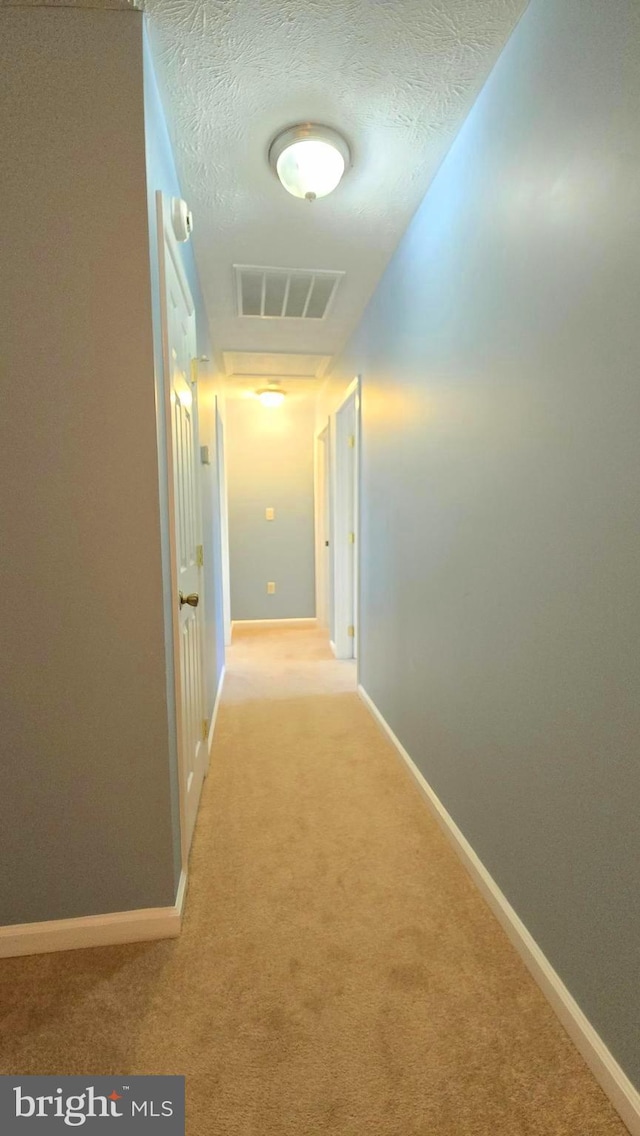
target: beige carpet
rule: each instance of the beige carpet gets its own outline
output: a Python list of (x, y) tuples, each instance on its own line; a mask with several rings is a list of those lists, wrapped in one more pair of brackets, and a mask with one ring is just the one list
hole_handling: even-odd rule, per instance
[(353, 665), (335, 662), (319, 632), (297, 627), (277, 632), (243, 633), (232, 650), (211, 765), (194, 842), (186, 921), (180, 940), (11, 960), (0, 963), (0, 1071), (15, 1073), (186, 1073), (189, 1136), (413, 1136), (558, 1136), (622, 1136), (626, 1132), (428, 812), (424, 801), (354, 691)]

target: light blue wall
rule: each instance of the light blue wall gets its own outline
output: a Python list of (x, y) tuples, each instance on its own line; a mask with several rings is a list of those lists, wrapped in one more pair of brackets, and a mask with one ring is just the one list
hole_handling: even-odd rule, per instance
[[(158, 189), (168, 196), (182, 196), (163, 107), (154, 69), (151, 47), (145, 25), (144, 46), (144, 86), (147, 181), (157, 400), (158, 430), (160, 442), (160, 481), (163, 498), (163, 515), (166, 515), (166, 459), (163, 442), (165, 435), (162, 393), (162, 345), (155, 194)], [(200, 368), (199, 397), (201, 442), (209, 447), (210, 465), (201, 467), (201, 492), (204, 523), (203, 540), (205, 551), (205, 646), (208, 713), (212, 711), (224, 658), (224, 634), (222, 610), (219, 495), (217, 479), (214, 403), (215, 391), (211, 377), (211, 364), (201, 363)], [(207, 356), (211, 360), (213, 355), (192, 243), (180, 245), (185, 269), (195, 306), (199, 355)], [(163, 570), (167, 635), (167, 696), (173, 735), (175, 740), (175, 706), (172, 665), (170, 571), (168, 535), (165, 524), (163, 531)], [(174, 810), (178, 809), (176, 772), (174, 780)], [(177, 763), (174, 740), (173, 763), (177, 770)], [(199, 223), (195, 215), (194, 228)]]
[(639, 485), (640, 357), (640, 7), (632, 0), (533, 0), (501, 57), (385, 274), (335, 376), (363, 373), (361, 681), (617, 1059), (640, 1086), (640, 906), (637, 893), (640, 856), (640, 587)]
[[(227, 405), (227, 451), (231, 596), (231, 613), (234, 620), (315, 617), (313, 445), (315, 414), (313, 398), (297, 399), (290, 396), (283, 406), (265, 409), (257, 400), (231, 399)], [(277, 511), (274, 522), (265, 521), (265, 509), (271, 505)], [(266, 589), (268, 580), (276, 583), (276, 594), (268, 595)]]

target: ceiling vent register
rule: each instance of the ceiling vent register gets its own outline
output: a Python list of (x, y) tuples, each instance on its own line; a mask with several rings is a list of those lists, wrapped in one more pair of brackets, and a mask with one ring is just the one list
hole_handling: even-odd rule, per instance
[(266, 319), (293, 319), (324, 320), (328, 315), (344, 272), (321, 270), (294, 270), (266, 267), (235, 265), (238, 313), (242, 317)]

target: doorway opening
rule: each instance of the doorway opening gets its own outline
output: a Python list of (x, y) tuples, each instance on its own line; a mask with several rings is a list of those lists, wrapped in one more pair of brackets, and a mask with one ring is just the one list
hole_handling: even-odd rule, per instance
[(318, 625), (329, 633), (330, 640), (333, 644), (333, 566), (331, 532), (331, 456), (329, 423), (316, 434), (315, 473), (316, 524), (316, 614)]
[(156, 194), (164, 372), (164, 422), (166, 434), (166, 451), (171, 592), (171, 619), (181, 827), (182, 870), (186, 873), (188, 858), (208, 757), (205, 691), (202, 512), (197, 461), (199, 453), (196, 331), (195, 308), (176, 242), (168, 200), (158, 190)]
[(329, 615), (326, 619), (335, 656), (339, 659), (358, 659), (359, 533), (360, 399), (360, 380), (358, 376), (351, 384), (330, 423), (317, 435), (316, 458), (316, 483), (318, 496), (317, 553), (318, 593), (318, 611)]

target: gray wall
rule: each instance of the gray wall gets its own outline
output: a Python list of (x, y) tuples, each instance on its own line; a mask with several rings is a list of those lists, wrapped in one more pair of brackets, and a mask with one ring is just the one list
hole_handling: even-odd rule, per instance
[[(226, 410), (231, 602), (231, 615), (234, 620), (309, 617), (315, 616), (313, 449), (315, 410), (313, 398), (289, 398), (278, 408), (265, 408), (255, 399), (229, 399)], [(265, 521), (265, 510), (269, 505), (276, 509), (276, 519), (272, 522)], [(267, 581), (276, 582), (276, 594), (268, 595), (266, 589)]]
[(361, 681), (617, 1059), (640, 1086), (640, 906), (638, 902), (640, 818), (640, 607), (639, 446), (640, 396), (640, 7), (632, 0), (533, 0), (497, 65), (384, 276), (334, 378), (363, 372)]
[(52, 8), (0, 9), (3, 235), (3, 393), (0, 446), (3, 556), (0, 595), (2, 723), (0, 777), (0, 923), (44, 920), (173, 903), (175, 892), (166, 687), (143, 108), (142, 17), (139, 12)]

